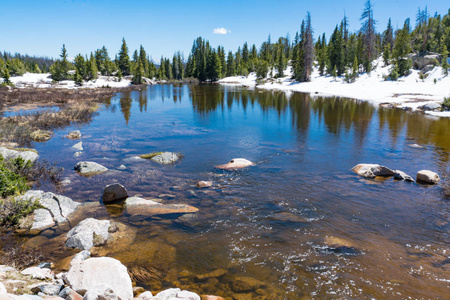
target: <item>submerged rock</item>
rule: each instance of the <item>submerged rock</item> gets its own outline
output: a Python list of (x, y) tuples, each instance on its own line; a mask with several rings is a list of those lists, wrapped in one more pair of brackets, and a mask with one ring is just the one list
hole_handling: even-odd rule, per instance
[(378, 176), (384, 177), (393, 176), (395, 175), (395, 172), (387, 167), (381, 166), (377, 164), (359, 164), (352, 168), (352, 170), (357, 174), (366, 178), (374, 178)]
[(72, 139), (77, 139), (81, 138), (81, 132), (79, 130), (75, 130), (70, 132), (69, 133), (67, 136), (67, 138)]
[(53, 134), (51, 131), (39, 130), (34, 130), (30, 135), (31, 139), (36, 142), (43, 142), (47, 141), (51, 138)]
[(234, 158), (236, 159), (232, 159), (229, 163), (215, 166), (215, 167), (219, 169), (230, 170), (238, 169), (247, 167), (255, 165), (254, 164), (254, 163), (246, 159), (242, 158)]
[(103, 195), (103, 201), (104, 203), (108, 203), (123, 199), (128, 197), (128, 195), (127, 191), (123, 185), (116, 183), (115, 183), (105, 187)]
[(181, 155), (176, 153), (170, 152), (157, 152), (148, 154), (138, 156), (144, 159), (149, 159), (155, 162), (162, 164), (171, 164), (177, 161), (181, 158)]
[(429, 184), (437, 184), (440, 180), (440, 178), (438, 174), (429, 170), (422, 170), (418, 172), (416, 178), (417, 182), (419, 182)]
[(69, 217), (76, 209), (80, 204), (67, 197), (49, 192), (45, 192), (38, 190), (31, 190), (24, 194), (24, 195), (17, 198), (20, 201), (38, 201), (43, 208), (35, 209), (33, 216), (33, 222), (30, 229), (42, 230), (53, 226), (57, 224), (69, 221)]
[(411, 182), (415, 182), (415, 180), (413, 178), (402, 171), (398, 170), (396, 170), (394, 175), (394, 179), (397, 180), (401, 180)]
[(36, 151), (26, 150), (21, 151), (10, 149), (4, 147), (0, 147), (0, 155), (6, 160), (17, 159), (15, 158), (20, 157), (26, 161), (31, 161), (31, 163), (33, 163), (37, 160), (39, 156), (37, 152)]
[(126, 212), (131, 215), (153, 215), (176, 214), (193, 213), (198, 211), (198, 209), (192, 206), (185, 204), (162, 204), (152, 200), (148, 200), (138, 197), (131, 197), (126, 199), (125, 204)]
[[(117, 297), (124, 300), (133, 298), (132, 282), (125, 266), (119, 261), (113, 258), (108, 257), (86, 258), (90, 255), (88, 251), (84, 251), (78, 254), (71, 262), (71, 267), (65, 278), (66, 281), (71, 288), (78, 293), (83, 294), (90, 292), (91, 296), (95, 291), (104, 290), (101, 292), (106, 292), (106, 287), (112, 290)], [(107, 294), (112, 295), (108, 289)]]
[(88, 161), (83, 161), (77, 163), (74, 168), (75, 170), (76, 171), (82, 175), (89, 176), (99, 174), (107, 171), (109, 170), (105, 167), (97, 163)]
[(196, 186), (199, 188), (203, 188), (210, 187), (212, 186), (212, 182), (210, 181), (200, 181), (198, 182), (197, 182)]
[(83, 148), (81, 140), (80, 142), (79, 142), (72, 146), (72, 148), (79, 151), (83, 151)]
[(110, 230), (112, 223), (108, 220), (99, 220), (92, 218), (87, 218), (79, 223), (76, 227), (72, 228), (67, 234), (68, 239), (65, 243), (66, 247), (72, 248), (76, 248), (84, 250), (88, 250), (95, 246), (105, 245), (110, 236)]

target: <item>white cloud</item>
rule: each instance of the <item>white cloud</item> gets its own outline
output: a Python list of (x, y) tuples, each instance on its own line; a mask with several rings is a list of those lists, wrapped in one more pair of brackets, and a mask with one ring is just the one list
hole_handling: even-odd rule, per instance
[(219, 34), (224, 35), (228, 33), (232, 33), (230, 32), (232, 31), (225, 28), (221, 27), (223, 28), (217, 28), (213, 29), (213, 33), (215, 34)]

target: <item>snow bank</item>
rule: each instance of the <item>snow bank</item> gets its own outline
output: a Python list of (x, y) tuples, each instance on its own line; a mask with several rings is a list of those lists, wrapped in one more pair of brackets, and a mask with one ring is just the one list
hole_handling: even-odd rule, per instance
[[(247, 77), (240, 76), (228, 77), (218, 81), (222, 84), (227, 84), (247, 86), (255, 86), (261, 89), (271, 89), (302, 92), (322, 96), (339, 96), (369, 101), (375, 104), (386, 103), (390, 103), (394, 104), (398, 107), (415, 109), (429, 102), (435, 102), (442, 103), (443, 99), (450, 96), (450, 76), (442, 76), (442, 67), (436, 67), (431, 71), (427, 73), (427, 78), (423, 80), (419, 78), (419, 71), (413, 69), (409, 76), (403, 77), (396, 81), (385, 81), (384, 77), (390, 73), (391, 66), (385, 67), (382, 59), (378, 59), (375, 63), (376, 67), (370, 74), (361, 74), (354, 83), (346, 83), (343, 76), (336, 79), (330, 76), (321, 76), (315, 67), (310, 82), (301, 83), (291, 80), (292, 70), (289, 66), (285, 72), (286, 76), (264, 84), (256, 86), (256, 76), (253, 72)], [(450, 112), (425, 112), (432, 115), (450, 117)]]
[[(131, 80), (126, 78), (122, 78), (121, 82), (117, 82), (115, 77), (101, 76), (97, 79), (93, 81), (84, 82), (81, 87), (75, 86), (74, 80), (68, 80), (57, 83), (52, 83), (51, 77), (49, 73), (38, 74), (32, 73), (26, 73), (22, 76), (11, 77), (10, 80), (16, 87), (21, 88), (25, 87), (48, 88), (48, 87), (73, 89), (80, 88), (93, 88), (104, 87), (108, 86), (114, 88), (126, 87), (131, 85)], [(2, 81), (0, 78), (0, 82)]]

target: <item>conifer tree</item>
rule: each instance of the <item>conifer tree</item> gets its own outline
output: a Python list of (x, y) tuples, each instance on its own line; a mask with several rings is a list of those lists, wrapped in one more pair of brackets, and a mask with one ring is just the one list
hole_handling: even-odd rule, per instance
[(407, 56), (412, 50), (410, 40), (409, 28), (409, 24), (408, 20), (406, 20), (403, 29), (398, 31), (393, 51), (393, 57), (396, 62), (396, 66), (395, 66), (398, 70), (398, 76), (404, 76), (409, 74), (409, 71), (412, 65), (411, 60)]
[(383, 60), (386, 66), (389, 65), (389, 61), (391, 56), (391, 47), (390, 43), (389, 43), (385, 45), (384, 48), (383, 56)]
[(82, 86), (83, 82), (83, 79), (79, 72), (78, 68), (76, 68), (74, 77), (74, 81), (76, 86)]
[(443, 70), (443, 75), (444, 73), (447, 77), (448, 76), (450, 67), (450, 65), (448, 61), (448, 52), (447, 47), (445, 44), (443, 47), (442, 57), (443, 55), (441, 66)]
[(130, 75), (131, 73), (129, 56), (128, 55), (128, 48), (125, 40), (123, 37), (122, 43), (121, 50), (120, 48), (118, 62), (118, 66), (121, 71), (122, 75)]
[(226, 76), (230, 77), (235, 75), (235, 70), (234, 59), (233, 55), (231, 51), (229, 51), (227, 59), (226, 70)]
[(2, 73), (3, 83), (6, 85), (10, 85), (12, 84), (10, 80), (10, 76), (8, 68), (4, 68)]
[(352, 75), (353, 79), (356, 79), (357, 75), (358, 77), (359, 70), (359, 66), (357, 58), (357, 55), (356, 57), (355, 55), (354, 60), (352, 68)]
[(117, 72), (117, 76), (119, 83), (121, 81), (123, 77), (122, 73), (120, 69), (119, 68)]
[(38, 64), (36, 62), (34, 65), (33, 73), (39, 73), (37, 74), (42, 73), (41, 69), (40, 69)]
[(376, 22), (373, 17), (373, 6), (370, 0), (367, 0), (365, 5), (365, 9), (364, 9), (360, 19), (362, 22), (361, 32), (363, 35), (364, 59), (363, 64), (366, 71), (370, 73), (372, 60), (377, 56), (376, 49), (376, 27), (375, 29)]
[(394, 44), (393, 30), (391, 22), (391, 18), (389, 18), (388, 24), (386, 29), (383, 33), (382, 41), (382, 45), (383, 49), (386, 49), (386, 45), (390, 45), (389, 51), (392, 51)]
[(90, 80), (94, 80), (98, 78), (98, 71), (96, 62), (93, 54), (91, 52), (89, 63), (89, 74)]
[(134, 84), (141, 84), (143, 83), (143, 79), (144, 69), (142, 63), (142, 61), (138, 60), (136, 69), (134, 73), (134, 75), (131, 82)]

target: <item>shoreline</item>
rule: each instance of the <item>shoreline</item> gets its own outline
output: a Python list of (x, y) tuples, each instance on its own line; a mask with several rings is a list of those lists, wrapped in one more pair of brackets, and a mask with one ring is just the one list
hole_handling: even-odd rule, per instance
[[(389, 73), (389, 66), (385, 67), (379, 67), (373, 70), (371, 74), (362, 74), (352, 83), (345, 83), (344, 76), (338, 77), (335, 79), (331, 76), (320, 76), (316, 68), (314, 69), (310, 82), (297, 82), (291, 79), (291, 67), (286, 68), (285, 74), (290, 74), (282, 78), (270, 79), (262, 84), (258, 84), (255, 73), (250, 73), (248, 77), (240, 76), (226, 77), (217, 82), (222, 85), (242, 86), (268, 90), (276, 90), (288, 92), (297, 92), (308, 93), (314, 96), (333, 96), (350, 98), (358, 100), (367, 101), (375, 105), (387, 104), (396, 107), (414, 111), (427, 104), (434, 103), (441, 104), (446, 97), (450, 97), (450, 76), (442, 76), (442, 67), (436, 67), (427, 74), (427, 78), (420, 79), (419, 71), (413, 69), (410, 75), (400, 78), (399, 81), (385, 81), (382, 77)], [(428, 115), (443, 117), (450, 117), (450, 111), (423, 111)], [(378, 60), (378, 64), (383, 63)]]

